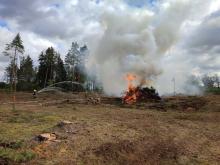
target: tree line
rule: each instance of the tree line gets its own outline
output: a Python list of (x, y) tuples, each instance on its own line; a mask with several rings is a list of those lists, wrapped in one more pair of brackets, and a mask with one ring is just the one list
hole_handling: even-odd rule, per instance
[[(3, 54), (10, 57), (10, 64), (5, 68), (6, 74), (6, 83), (0, 82), (0, 88), (11, 88), (11, 92), (12, 91), (16, 92), (16, 90), (27, 91), (35, 89), (40, 89), (52, 84), (63, 81), (74, 81), (82, 83), (89, 79), (85, 71), (85, 61), (88, 55), (88, 47), (85, 45), (80, 47), (77, 42), (72, 42), (71, 46), (66, 55), (64, 60), (61, 59), (61, 55), (53, 47), (49, 47), (45, 50), (41, 51), (38, 58), (39, 65), (35, 67), (33, 61), (29, 55), (24, 56), (25, 48), (23, 42), (19, 33), (18, 33), (12, 41), (12, 42), (6, 45), (5, 50)], [(212, 76), (208, 75), (203, 75), (202, 78), (192, 77), (188, 83), (201, 88), (201, 82), (202, 84), (202, 88), (206, 90), (203, 91), (214, 93), (220, 93), (220, 77), (217, 75)], [(20, 65), (18, 65), (18, 60), (20, 60)]]
[(38, 58), (39, 65), (35, 67), (33, 61), (29, 55), (24, 56), (25, 48), (23, 42), (19, 33), (18, 33), (12, 41), (11, 43), (7, 44), (5, 50), (3, 54), (10, 57), (10, 64), (6, 67), (5, 71), (6, 75), (6, 83), (1, 83), (0, 87), (6, 86), (10, 86), (13, 91), (19, 90), (26, 91), (35, 89), (39, 89), (58, 82), (65, 81), (75, 81), (80, 83), (84, 83), (88, 77), (85, 71), (85, 60), (88, 55), (88, 47), (85, 45), (80, 47), (77, 42), (73, 42), (70, 49), (66, 55), (64, 60), (62, 60), (61, 56), (53, 47), (49, 47), (45, 50), (41, 51)]

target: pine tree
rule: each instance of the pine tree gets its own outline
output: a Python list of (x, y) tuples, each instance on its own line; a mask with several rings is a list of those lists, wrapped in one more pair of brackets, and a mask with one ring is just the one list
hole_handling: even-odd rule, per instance
[(15, 38), (14, 38), (10, 44), (6, 44), (6, 47), (4, 52), (2, 53), (5, 55), (10, 57), (11, 58), (12, 68), (12, 85), (11, 83), (12, 88), (11, 88), (14, 93), (13, 99), (14, 103), (13, 105), (13, 109), (15, 109), (16, 93), (17, 74), (17, 60), (19, 55), (23, 55), (24, 51), (23, 41), (22, 41), (19, 33), (18, 33)]
[(38, 83), (40, 87), (45, 87), (50, 84), (54, 82), (55, 80), (55, 63), (57, 58), (57, 54), (54, 49), (53, 47), (49, 47), (46, 51), (41, 53), (39, 57), (39, 67), (38, 71), (37, 76)]
[(65, 81), (67, 78), (66, 70), (65, 70), (63, 61), (60, 57), (59, 54), (57, 58), (56, 69), (56, 74), (55, 81), (58, 82)]
[[(7, 80), (7, 84), (8, 82), (11, 86), (12, 88), (13, 80), (13, 64), (14, 66), (13, 61), (11, 61), (9, 65), (5, 68)], [(17, 66), (16, 64), (16, 67), (18, 70)]]
[(20, 68), (18, 70), (17, 75), (18, 79), (17, 86), (18, 90), (27, 91), (33, 90), (34, 86), (35, 75), (33, 67), (33, 62), (30, 56), (25, 57), (27, 58), (23, 57), (21, 60), (20, 64)]
[(74, 80), (75, 80), (74, 72), (75, 68), (77, 65), (78, 64), (80, 63), (80, 58), (79, 60), (80, 53), (79, 46), (77, 42), (72, 42), (71, 48), (68, 52), (65, 58), (66, 70), (67, 71), (68, 79), (73, 81)]
[(74, 81), (80, 81), (80, 82), (84, 81), (85, 77), (84, 79), (85, 76), (83, 72), (85, 63), (85, 59), (88, 52), (88, 49), (86, 45), (79, 47), (78, 43), (77, 42), (73, 42), (71, 46), (71, 48), (68, 52), (65, 58), (65, 63), (67, 74), (68, 79)]
[(18, 69), (18, 81), (31, 82), (33, 82), (34, 78), (33, 60), (32, 60), (30, 56), (29, 55), (25, 58), (24, 56), (22, 59), (20, 63), (20, 69)]

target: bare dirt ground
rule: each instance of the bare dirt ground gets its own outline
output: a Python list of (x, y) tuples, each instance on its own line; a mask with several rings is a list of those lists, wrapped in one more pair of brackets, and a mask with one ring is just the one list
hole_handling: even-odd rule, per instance
[[(124, 165), (147, 164), (152, 165), (163, 164), (220, 164), (220, 96), (213, 95), (200, 97), (186, 96), (180, 96), (163, 98), (162, 102), (153, 103), (155, 102), (142, 103), (134, 105), (121, 105), (120, 100), (113, 98), (101, 98), (100, 103), (88, 101), (91, 97), (100, 97), (94, 94), (63, 94), (59, 93), (45, 94), (40, 94), (37, 99), (33, 99), (31, 93), (17, 93), (17, 99), (16, 110), (12, 110), (10, 102), (11, 98), (10, 94), (1, 91), (0, 96), (0, 164), (68, 164), (87, 164), (91, 165), (102, 164), (111, 165), (120, 164)], [(56, 140), (40, 142), (36, 140), (36, 136), (43, 133), (50, 133), (56, 136)], [(58, 125), (59, 122), (65, 120), (72, 122), (66, 125)]]

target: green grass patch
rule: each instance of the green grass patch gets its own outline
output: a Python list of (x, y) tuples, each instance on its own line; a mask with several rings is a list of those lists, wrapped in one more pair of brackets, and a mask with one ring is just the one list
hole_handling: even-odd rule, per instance
[(13, 142), (9, 141), (3, 141), (1, 138), (0, 140), (0, 147), (6, 148), (17, 149), (21, 148), (23, 145), (23, 141), (22, 140), (16, 141), (11, 141)]
[(17, 111), (14, 111), (5, 115), (5, 118), (7, 118), (7, 122), (10, 123), (27, 123), (38, 124), (43, 122), (48, 123), (53, 122), (59, 120), (60, 120), (61, 117), (48, 112), (30, 112), (19, 110), (15, 110)]
[(0, 165), (2, 160), (3, 161), (10, 164), (23, 163), (29, 161), (36, 156), (32, 150), (26, 150), (30, 147), (28, 143), (31, 139), (42, 132), (46, 132), (52, 128), (62, 119), (62, 115), (58, 114), (54, 112), (46, 111), (28, 111), (20, 109), (15, 111), (13, 111), (6, 109), (1, 109), (0, 114), (1, 115), (0, 120), (1, 125), (0, 130)]
[(0, 118), (1, 125), (0, 130), (0, 142), (3, 141), (14, 141), (25, 140), (29, 139), (38, 134), (46, 131), (53, 127), (62, 119), (62, 117), (53, 113), (45, 112), (30, 112), (19, 110), (21, 111), (14, 111), (16, 112), (9, 111), (5, 111), (1, 112), (0, 114), (4, 114)]
[(29, 161), (33, 159), (36, 155), (31, 150), (19, 151), (9, 148), (6, 148), (0, 147), (0, 159), (7, 160), (5, 161), (12, 162), (21, 163)]

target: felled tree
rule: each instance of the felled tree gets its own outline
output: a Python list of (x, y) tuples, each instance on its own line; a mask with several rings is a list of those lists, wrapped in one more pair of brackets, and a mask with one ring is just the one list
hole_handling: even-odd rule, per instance
[(9, 56), (11, 60), (12, 68), (12, 85), (11, 83), (12, 88), (11, 88), (14, 94), (13, 95), (13, 109), (15, 109), (16, 93), (17, 74), (17, 61), (19, 57), (19, 55), (23, 55), (24, 51), (23, 41), (22, 41), (19, 32), (14, 39), (13, 39), (11, 43), (7, 44), (6, 45), (5, 51), (2, 53), (6, 56)]

